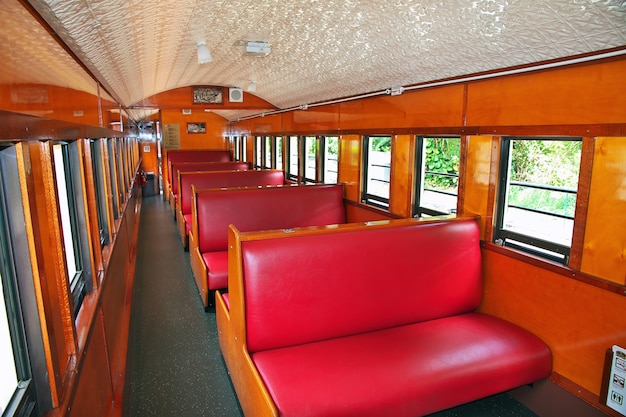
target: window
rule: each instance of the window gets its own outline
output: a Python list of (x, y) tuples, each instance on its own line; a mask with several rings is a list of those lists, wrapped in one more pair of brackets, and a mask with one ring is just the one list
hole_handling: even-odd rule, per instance
[(298, 136), (289, 136), (288, 141), (288, 167), (287, 178), (293, 181), (298, 182), (300, 177), (299, 174), (299, 156), (300, 154)]
[(276, 137), (275, 138), (275, 168), (281, 170), (283, 169), (283, 138), (282, 136), (278, 136)]
[(272, 144), (272, 137), (266, 136), (264, 139), (264, 147), (263, 151), (264, 157), (264, 168), (271, 169), (276, 164), (272, 162), (275, 161), (275, 150)]
[(32, 369), (45, 369), (45, 356), (41, 339), (33, 282), (29, 251), (26, 236), (26, 232), (16, 158), (15, 149), (11, 147), (0, 151), (0, 415), (5, 416), (30, 416), (39, 414), (38, 410), (50, 408), (45, 371), (38, 375), (33, 375)]
[(264, 160), (263, 155), (263, 138), (260, 136), (256, 136), (255, 139), (255, 168), (261, 168)]
[(247, 153), (247, 138), (246, 136), (242, 136), (240, 139), (241, 143), (240, 153), (241, 155), (241, 159), (239, 159), (243, 162), (248, 162)]
[(567, 138), (503, 138), (502, 146), (496, 222), (494, 237), (496, 243), (531, 253), (567, 265), (571, 246), (582, 144), (581, 139)]
[(313, 136), (304, 136), (305, 152), (305, 163), (304, 178), (304, 182), (313, 183), (317, 182), (317, 156), (318, 142), (317, 137)]
[(91, 272), (89, 255), (90, 251), (88, 246), (85, 205), (82, 187), (82, 181), (79, 142), (77, 141), (70, 144), (54, 144), (53, 150), (55, 174), (58, 196), (59, 209), (63, 233), (63, 238), (69, 283), (73, 301), (74, 313), (77, 314), (86, 293), (91, 290)]
[(413, 217), (422, 217), (456, 213), (458, 196), (458, 180), (460, 156), (460, 137), (416, 137), (416, 167)]
[(236, 136), (232, 138), (232, 142), (234, 158), (235, 161), (240, 161), (242, 160), (240, 152), (241, 148), (240, 147), (240, 137)]
[(365, 136), (363, 142), (363, 170), (362, 193), (362, 202), (383, 208), (388, 209), (389, 205), (390, 183), (391, 147), (391, 136)]
[(109, 243), (109, 226), (107, 212), (107, 207), (105, 181), (105, 173), (103, 163), (104, 160), (101, 141), (97, 140), (91, 140), (91, 146), (92, 168), (93, 172), (96, 200), (100, 238), (100, 243), (102, 247)]
[(323, 159), (322, 160), (323, 166), (322, 171), (323, 175), (322, 182), (329, 184), (334, 184), (338, 182), (338, 166), (339, 144), (339, 138), (336, 136), (327, 136), (322, 138)]
[(109, 139), (106, 141), (107, 145), (107, 154), (109, 169), (109, 175), (106, 177), (109, 182), (111, 192), (113, 207), (114, 218), (116, 221), (119, 217), (120, 211), (120, 203), (118, 189), (118, 182), (117, 180), (118, 172), (116, 168), (115, 160), (116, 156), (114, 144), (114, 139)]

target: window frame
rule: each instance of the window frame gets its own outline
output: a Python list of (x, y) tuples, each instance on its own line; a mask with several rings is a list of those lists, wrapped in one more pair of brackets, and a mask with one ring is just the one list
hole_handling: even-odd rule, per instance
[(9, 417), (27, 415), (38, 415), (40, 410), (51, 409), (51, 399), (46, 372), (35, 375), (32, 370), (45, 368), (45, 354), (40, 332), (40, 322), (33, 281), (30, 251), (25, 239), (26, 231), (17, 168), (15, 149), (9, 150), (1, 147), (0, 154), (0, 205), (0, 277), (4, 291), (0, 291), (0, 296), (4, 297), (7, 313), (7, 317), (17, 379), (15, 391), (2, 415)]
[[(300, 140), (299, 136), (293, 135), (287, 136), (286, 147), (286, 176), (288, 180), (293, 181), (297, 183), (300, 182), (300, 169), (301, 165), (300, 163), (301, 151)], [(296, 162), (294, 166), (293, 162), (294, 152), (293, 154), (294, 147), (296, 152), (295, 155)], [(291, 169), (295, 166), (297, 172), (294, 174)], [(295, 147), (293, 145), (295, 142)]]
[[(337, 184), (339, 181), (339, 164), (340, 144), (341, 142), (339, 136), (327, 135), (329, 136), (320, 136), (320, 142), (319, 147), (321, 155), (320, 156), (320, 173), (321, 177), (320, 182), (328, 184)], [(329, 158), (328, 145), (329, 147), (329, 139), (335, 139), (337, 143), (337, 150), (336, 159)], [(329, 161), (335, 161), (336, 171), (329, 170)], [(328, 172), (332, 172), (336, 173), (334, 181), (329, 181), (328, 176)]]
[[(459, 139), (459, 150), (461, 145), (461, 136), (431, 135), (419, 135), (415, 137), (415, 170), (414, 174), (415, 178), (413, 190), (414, 194), (412, 209), (412, 216), (416, 218), (418, 217), (437, 216), (455, 214), (458, 209), (458, 193), (459, 173), (455, 174), (440, 173), (433, 171), (427, 171), (425, 154), (426, 148), (426, 140), (431, 139)], [(455, 196), (456, 200), (455, 208), (450, 212), (441, 211), (428, 207), (422, 206), (423, 198), (423, 193), (425, 189), (425, 180), (427, 174), (439, 175), (449, 177), (456, 177), (457, 181), (457, 194), (446, 193), (439, 190), (428, 190), (433, 192), (446, 194)]]
[[(509, 230), (504, 230), (505, 207), (509, 207), (508, 200), (510, 169), (512, 149), (511, 143), (515, 140), (575, 141), (582, 142), (582, 137), (544, 137), (508, 136), (502, 138), (499, 162), (498, 186), (497, 190), (493, 234), (493, 242), (498, 245), (520, 251), (567, 266), (569, 262), (571, 250), (571, 241), (569, 246)], [(571, 193), (577, 197), (577, 190), (568, 189), (564, 187), (559, 187), (529, 184), (528, 187)], [(566, 216), (545, 212), (539, 213), (572, 220), (572, 233), (574, 228), (575, 216)], [(578, 183), (580, 180), (580, 164), (579, 172)]]
[[(319, 173), (318, 164), (320, 153), (320, 142), (318, 137), (313, 135), (304, 135), (302, 138), (302, 143), (301, 147), (303, 152), (300, 158), (303, 165), (301, 172), (302, 182), (312, 184), (319, 182)], [(313, 160), (313, 176), (312, 178), (308, 175), (310, 170), (309, 162)], [(309, 159), (309, 144), (312, 144), (313, 150), (313, 158)]]
[[(389, 211), (390, 207), (391, 183), (391, 157), (393, 149), (393, 135), (389, 134), (380, 134), (378, 135), (363, 135), (362, 142), (363, 149), (362, 154), (361, 198), (361, 202), (384, 210)], [(368, 189), (370, 166), (370, 140), (374, 138), (388, 138), (390, 139), (390, 148), (389, 152), (390, 156), (389, 173), (389, 180), (371, 179), (376, 181), (385, 182), (388, 184), (388, 191), (389, 197), (386, 197), (370, 193)]]

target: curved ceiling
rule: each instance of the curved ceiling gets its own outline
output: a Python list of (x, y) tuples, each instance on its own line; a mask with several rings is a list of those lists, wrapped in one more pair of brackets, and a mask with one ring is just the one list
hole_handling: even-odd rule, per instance
[[(279, 108), (286, 108), (400, 86), (506, 68), (601, 51), (626, 45), (626, 2), (619, 0), (268, 0), (168, 0), (154, 1), (130, 0), (28, 0), (31, 4), (109, 93), (123, 106), (129, 107), (157, 93), (189, 85), (209, 85), (247, 88), (251, 80), (256, 82), (255, 94)], [(268, 41), (272, 52), (263, 58), (245, 55), (244, 41)], [(197, 41), (205, 41), (213, 57), (210, 63), (198, 64)], [(229, 111), (222, 114), (229, 119), (237, 118), (239, 112)]]

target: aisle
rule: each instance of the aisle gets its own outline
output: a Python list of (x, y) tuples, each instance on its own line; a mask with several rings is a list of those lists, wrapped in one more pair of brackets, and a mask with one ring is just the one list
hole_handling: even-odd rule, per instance
[(158, 195), (143, 199), (138, 241), (136, 273), (131, 317), (126, 388), (123, 416), (132, 417), (156, 416), (199, 417), (237, 417), (242, 415), (224, 363), (221, 356), (217, 338), (214, 312), (204, 312), (191, 272), (188, 253), (184, 252), (167, 202)]

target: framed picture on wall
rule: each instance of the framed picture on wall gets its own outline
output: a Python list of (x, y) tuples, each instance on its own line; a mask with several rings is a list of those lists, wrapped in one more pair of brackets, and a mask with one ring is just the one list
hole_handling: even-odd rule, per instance
[(219, 104), (223, 103), (223, 87), (193, 87), (193, 104)]
[(206, 133), (206, 123), (204, 122), (190, 122), (188, 123), (187, 124), (187, 133), (189, 134)]

